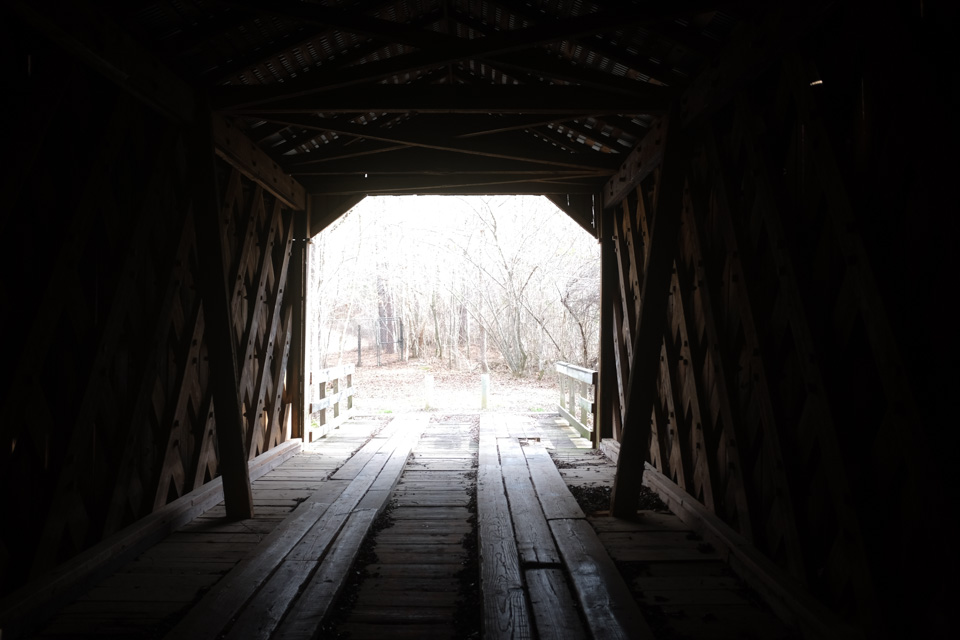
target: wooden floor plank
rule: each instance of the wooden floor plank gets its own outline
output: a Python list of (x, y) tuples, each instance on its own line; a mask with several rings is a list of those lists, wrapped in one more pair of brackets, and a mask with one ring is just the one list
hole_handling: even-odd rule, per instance
[(545, 516), (547, 520), (558, 519), (585, 518), (584, 514), (557, 470), (556, 466), (542, 445), (538, 443), (531, 443), (522, 447), (523, 452), (526, 457), (531, 477)]
[(399, 625), (388, 623), (384, 624), (356, 623), (351, 622), (341, 626), (341, 631), (348, 634), (351, 640), (382, 640), (388, 637), (394, 640), (422, 640), (426, 638), (454, 638), (454, 626), (449, 620), (438, 623), (423, 623)]
[(349, 571), (356, 558), (363, 540), (379, 513), (383, 511), (391, 492), (396, 485), (412, 449), (419, 438), (424, 420), (419, 415), (404, 421), (397, 445), (381, 472), (351, 514), (330, 551), (323, 560), (317, 572), (312, 576), (274, 636), (279, 640), (308, 640), (313, 638), (320, 623), (345, 584)]
[(524, 563), (556, 564), (560, 562), (560, 557), (555, 545), (541, 506), (536, 494), (524, 454), (518, 441), (512, 438), (506, 439), (502, 438), (497, 440), (503, 478), (514, 528), (520, 561)]
[(578, 614), (578, 608), (572, 596), (562, 569), (538, 568), (525, 570), (525, 578), (539, 640), (585, 640), (589, 637)]
[[(413, 444), (409, 432), (414, 426), (413, 421), (398, 419), (393, 427), (395, 434), (381, 443), (380, 449), (372, 454), (359, 472), (345, 474), (352, 477), (350, 484), (316, 524), (287, 555), (274, 575), (269, 578), (256, 596), (246, 603), (226, 637), (230, 640), (265, 640), (273, 635), (287, 611), (294, 607), (289, 619), (292, 625), (283, 632), (283, 637), (311, 637), (343, 581), (343, 575), (349, 567), (363, 537), (396, 481)], [(361, 509), (360, 516), (354, 511), (374, 486), (381, 494), (379, 507)], [(297, 598), (304, 587), (313, 597)], [(307, 582), (317, 570), (320, 576), (316, 582)], [(345, 531), (348, 535), (344, 537), (339, 535)]]
[[(214, 587), (180, 622), (169, 635), (170, 638), (190, 637), (207, 638), (215, 637), (230, 624), (244, 605), (262, 585), (267, 582), (285, 559), (314, 528), (322, 517), (332, 505), (343, 506), (342, 496), (353, 483), (346, 480), (328, 480), (323, 488), (298, 507), (295, 513), (261, 543), (256, 554), (239, 565)], [(361, 448), (357, 455), (362, 454), (368, 460), (379, 451), (386, 441), (381, 438), (375, 438)], [(360, 500), (355, 491), (346, 501)], [(308, 543), (316, 542), (316, 531)], [(357, 503), (352, 501), (351, 508)]]
[(499, 432), (506, 434), (507, 428), (496, 418), (485, 415), (481, 417), (477, 488), (478, 525), (483, 606), (483, 633), (486, 640), (505, 638), (532, 638), (531, 620), (524, 594), (514, 533), (504, 488), (495, 435)]
[(653, 634), (622, 577), (589, 523), (583, 519), (557, 519), (550, 521), (550, 526), (572, 580), (574, 590), (594, 638), (653, 639)]
[[(641, 511), (635, 519), (621, 521), (599, 511), (585, 518), (566, 486), (608, 486), (615, 466), (593, 450), (576, 448), (579, 437), (544, 416), (512, 416), (490, 413), (482, 417), (480, 454), (469, 422), (430, 423), (404, 466), (389, 428), (368, 441), (369, 433), (385, 424), (379, 420), (351, 431), (351, 421), (253, 483), (257, 518), (228, 522), (217, 507), (192, 521), (66, 607), (38, 638), (148, 638), (173, 627), (167, 637), (312, 638), (329, 605), (337, 605), (335, 596), (352, 565), (356, 549), (381, 505), (393, 499), (391, 524), (378, 533), (372, 547), (379, 561), (366, 567), (353, 612), (335, 631), (353, 638), (463, 638), (460, 588), (466, 555), (463, 537), (471, 531), (468, 488), (477, 483), (481, 596), (485, 638), (646, 638), (650, 630), (677, 638), (790, 637), (785, 628), (731, 572), (724, 560), (672, 513)], [(366, 488), (342, 497), (359, 477), (365, 484), (378, 464), (380, 468)], [(623, 562), (628, 580), (621, 578), (612, 560)], [(204, 618), (199, 626), (183, 626), (191, 618)], [(326, 529), (319, 521), (338, 512)], [(221, 621), (204, 626), (210, 616)]]

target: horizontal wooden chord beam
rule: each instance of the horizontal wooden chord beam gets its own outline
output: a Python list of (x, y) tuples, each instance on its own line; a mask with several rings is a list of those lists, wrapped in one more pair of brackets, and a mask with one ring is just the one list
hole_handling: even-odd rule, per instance
[(587, 90), (580, 86), (550, 85), (535, 86), (519, 85), (376, 85), (350, 90), (295, 97), (247, 106), (230, 106), (244, 101), (244, 97), (260, 91), (258, 87), (237, 86), (218, 89), (218, 106), (225, 112), (240, 114), (312, 114), (320, 112), (326, 115), (363, 113), (474, 114), (478, 115), (497, 114), (580, 116), (591, 114), (634, 114), (663, 112), (669, 105), (671, 94), (667, 89), (636, 80), (632, 94), (595, 88)]
[(285, 173), (281, 167), (231, 122), (221, 115), (213, 114), (213, 134), (217, 155), (275, 196), (287, 206), (296, 211), (306, 210), (306, 193), (302, 185), (293, 177)]

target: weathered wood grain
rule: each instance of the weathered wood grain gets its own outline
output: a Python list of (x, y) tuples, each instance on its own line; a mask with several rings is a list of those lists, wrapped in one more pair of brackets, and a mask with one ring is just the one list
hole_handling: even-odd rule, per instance
[(559, 563), (560, 559), (531, 479), (529, 470), (521, 447), (515, 439), (499, 438), (497, 442), (501, 463), (501, 470), (508, 500), (511, 518), (513, 522), (519, 559), (523, 563), (537, 563), (552, 564)]
[(644, 482), (656, 491), (686, 525), (699, 532), (715, 547), (718, 556), (728, 562), (731, 568), (754, 589), (767, 604), (783, 619), (789, 621), (808, 636), (829, 638), (849, 637), (856, 632), (848, 628), (820, 603), (814, 599), (770, 560), (760, 553), (723, 521), (689, 496), (667, 478), (648, 465), (644, 475)]
[(524, 593), (512, 521), (505, 494), (495, 436), (507, 430), (494, 418), (483, 415), (481, 419), (477, 488), (478, 530), (479, 535), (484, 638), (490, 640), (502, 638), (532, 638), (531, 620)]
[(593, 638), (654, 639), (653, 634), (622, 577), (588, 522), (582, 519), (555, 519), (548, 522), (571, 578), (573, 587)]
[(547, 520), (562, 518), (584, 518), (585, 515), (574, 498), (549, 455), (541, 445), (536, 443), (528, 443), (522, 447), (543, 513)]
[(269, 577), (261, 589), (246, 603), (227, 637), (235, 639), (258, 638), (269, 638), (305, 583), (318, 567), (344, 526), (352, 511), (364, 496), (396, 449), (396, 443), (387, 441), (381, 450), (375, 453), (364, 468), (316, 523), (282, 561), (275, 573)]
[(541, 640), (585, 640), (589, 637), (578, 614), (578, 608), (572, 597), (562, 568), (539, 568), (525, 570), (524, 575), (536, 626), (537, 637)]
[(371, 486), (350, 515), (329, 551), (301, 593), (273, 637), (289, 640), (301, 638), (308, 639), (314, 637), (316, 630), (345, 584), (350, 569), (357, 557), (363, 540), (377, 516), (384, 508), (400, 476), (412, 449), (419, 437), (424, 419), (423, 415), (404, 420), (395, 449)]
[[(313, 532), (314, 537), (308, 542), (316, 543), (318, 537), (329, 534), (329, 530), (322, 528), (315, 530), (318, 522), (331, 505), (335, 504), (353, 482), (346, 480), (328, 480), (324, 487), (299, 506), (287, 520), (263, 540), (256, 554), (238, 565), (202, 599), (200, 603), (189, 612), (172, 631), (169, 637), (213, 637), (222, 631), (237, 614), (249, 598), (265, 583), (301, 540)], [(383, 438), (373, 438), (360, 450), (368, 460), (387, 443)], [(339, 504), (350, 503), (351, 509), (362, 496), (355, 493)], [(376, 478), (370, 477), (367, 486)]]

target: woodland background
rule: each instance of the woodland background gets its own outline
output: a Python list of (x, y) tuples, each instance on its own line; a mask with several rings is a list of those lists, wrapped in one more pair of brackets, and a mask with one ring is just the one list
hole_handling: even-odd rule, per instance
[[(400, 197), (368, 197), (310, 242), (308, 284), (308, 360), (312, 371), (357, 361), (359, 332), (363, 366), (376, 366), (376, 337), (380, 333), (382, 362), (427, 360), (448, 370), (500, 371), (516, 378), (555, 379), (553, 363), (560, 360), (595, 369), (599, 339), (600, 261), (599, 243), (545, 198), (532, 196), (498, 197), (404, 196)], [(398, 318), (403, 321), (381, 321), (377, 318)]]

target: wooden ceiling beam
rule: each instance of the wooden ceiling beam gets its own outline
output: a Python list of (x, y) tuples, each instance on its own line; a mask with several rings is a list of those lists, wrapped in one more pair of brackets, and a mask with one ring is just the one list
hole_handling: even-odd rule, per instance
[[(492, 60), (503, 68), (519, 70), (529, 74), (545, 76), (555, 80), (576, 83), (582, 87), (612, 92), (621, 92), (630, 96), (656, 96), (662, 100), (673, 94), (672, 90), (640, 80), (636, 80), (603, 72), (593, 68), (579, 66), (540, 49), (518, 53), (497, 56)], [(665, 100), (656, 108), (643, 110), (649, 113), (665, 113), (670, 105)]]
[(646, 133), (648, 129), (642, 124), (633, 122), (632, 116), (613, 115), (599, 114), (594, 116), (599, 121), (620, 130), (636, 139), (642, 138)]
[(232, 113), (258, 117), (268, 114), (394, 113), (527, 114), (552, 114), (580, 117), (586, 114), (616, 114), (661, 113), (670, 105), (672, 93), (669, 89), (638, 81), (627, 81), (633, 89), (629, 92), (621, 90), (610, 91), (603, 89), (603, 78), (594, 78), (589, 91), (577, 86), (543, 85), (442, 85), (424, 84), (390, 85), (382, 84), (345, 91), (292, 97), (261, 104), (249, 104), (252, 98), (263, 93), (264, 87), (220, 87), (214, 102), (215, 108)]
[(663, 157), (665, 143), (670, 122), (666, 116), (655, 121), (644, 137), (630, 153), (615, 175), (608, 180), (601, 191), (603, 208), (610, 208), (620, 203), (647, 176), (659, 165)]
[(642, 51), (637, 53), (630, 53), (605, 39), (602, 35), (579, 40), (578, 44), (600, 56), (654, 79), (659, 82), (673, 86), (690, 81), (688, 77), (678, 73), (663, 62), (654, 62), (649, 55), (644, 55)]
[[(228, 4), (240, 10), (247, 11), (261, 15), (272, 15), (288, 19), (298, 24), (310, 24), (349, 32), (366, 36), (388, 43), (402, 44), (418, 48), (449, 44), (450, 38), (440, 33), (402, 23), (382, 19), (367, 15), (360, 11), (326, 7), (317, 3), (307, 3), (294, 0), (272, 0), (267, 3), (250, 0), (228, 0)], [(432, 22), (443, 18), (443, 10), (431, 12)]]
[(231, 123), (221, 116), (214, 114), (212, 127), (214, 144), (217, 154), (252, 180), (266, 189), (285, 204), (295, 210), (304, 210), (306, 206), (306, 194), (303, 187), (296, 179), (289, 175), (257, 145)]
[(463, 60), (492, 56), (529, 49), (554, 41), (587, 36), (621, 28), (627, 25), (645, 21), (645, 15), (632, 6), (625, 9), (613, 9), (576, 17), (551, 20), (530, 27), (496, 33), (485, 37), (468, 40), (444, 37), (445, 44), (357, 66), (329, 71), (319, 69), (283, 83), (251, 88), (245, 100), (230, 106), (238, 108), (262, 104), (282, 99), (366, 84), (425, 69), (440, 67)]
[(506, 195), (523, 194), (593, 194), (599, 186), (598, 182), (587, 177), (579, 180), (573, 179), (566, 181), (547, 179), (538, 180), (501, 178), (497, 179), (485, 176), (403, 176), (397, 177), (389, 176), (364, 178), (360, 177), (351, 177), (331, 179), (319, 178), (304, 178), (305, 187), (310, 195), (346, 196), (369, 195), (460, 194), (502, 194)]
[[(280, 163), (284, 164), (283, 155), (292, 150), (316, 140), (326, 133), (327, 140), (322, 142), (322, 147), (328, 147), (330, 151), (343, 148), (356, 141), (356, 138), (343, 138), (335, 135), (331, 132), (318, 132), (314, 130), (306, 130), (299, 127), (292, 127), (281, 124), (270, 123), (274, 126), (288, 130), (284, 136), (285, 140), (267, 149), (268, 153)], [(368, 126), (378, 126), (382, 127), (391, 125), (397, 116), (386, 118)], [(345, 122), (355, 123), (359, 116), (355, 117), (352, 115), (333, 118)]]
[(610, 165), (617, 162), (618, 155), (592, 152), (588, 155), (556, 153), (532, 144), (521, 134), (506, 133), (463, 140), (455, 140), (448, 135), (433, 133), (425, 126), (418, 131), (409, 129), (405, 131), (377, 129), (373, 127), (299, 116), (280, 116), (270, 116), (271, 120), (318, 131), (329, 131), (376, 141), (466, 154), (536, 163), (571, 169), (579, 169), (589, 171), (604, 171), (611, 169)]
[[(645, 75), (672, 85), (689, 79), (660, 64), (654, 63), (649, 56), (645, 57), (640, 54), (631, 54), (611, 44), (603, 35), (597, 34), (587, 38), (579, 39), (574, 43)], [(705, 5), (698, 3), (677, 4), (671, 3), (671, 11), (660, 15), (653, 25), (645, 25), (656, 31), (656, 37), (665, 37), (673, 43), (681, 39), (686, 43), (696, 43), (701, 53), (715, 51), (719, 44), (707, 38), (696, 34), (676, 24), (675, 20), (681, 16), (703, 13)], [(544, 19), (545, 15), (538, 10), (528, 6), (504, 2), (494, 2), (502, 10), (527, 20), (536, 22)], [(599, 2), (600, 6), (612, 7), (621, 3)], [(473, 25), (477, 21), (467, 17)], [(686, 48), (693, 50), (692, 45)], [(654, 15), (650, 9), (652, 19)]]
[[(217, 83), (228, 81), (243, 71), (294, 49), (307, 46), (322, 35), (331, 31), (328, 27), (309, 30), (299, 30), (289, 35), (282, 36), (276, 40), (258, 47), (245, 54), (240, 54), (229, 62), (210, 69), (206, 75), (214, 75)], [(353, 48), (336, 57), (336, 61), (324, 66), (326, 72), (347, 68), (361, 60), (385, 48), (388, 44), (376, 38), (367, 43)], [(424, 27), (439, 19), (434, 11), (417, 18), (408, 25), (411, 29)]]
[[(615, 142), (604, 136), (598, 131), (591, 132), (587, 127), (574, 123), (565, 122), (558, 125), (556, 127), (547, 129), (552, 135), (559, 136), (568, 140), (574, 149), (581, 148), (588, 148), (605, 153), (610, 153), (614, 151), (625, 151), (625, 149), (614, 149)], [(594, 149), (595, 145), (600, 145), (601, 149)], [(544, 130), (539, 128), (536, 132), (540, 133)], [(579, 138), (583, 138), (582, 142)]]
[[(527, 129), (544, 126), (560, 122), (566, 122), (570, 115), (559, 118), (537, 115), (492, 115), (481, 117), (469, 124), (472, 131), (458, 135), (457, 138), (468, 138)], [(594, 114), (584, 114), (576, 117), (589, 117)]]
[[(585, 173), (580, 169), (562, 169), (555, 166), (441, 151), (430, 149), (409, 147), (390, 153), (373, 153), (357, 157), (340, 159), (335, 162), (314, 162), (287, 165), (286, 170), (294, 176), (321, 176), (377, 174), (402, 175), (413, 174), (454, 175), (461, 173), (486, 173), (524, 175), (544, 174), (549, 173), (559, 176)], [(610, 173), (605, 170), (591, 172), (597, 176), (606, 176)]]
[[(286, 156), (281, 159), (287, 171), (295, 174), (299, 168), (329, 165), (357, 158), (400, 151), (409, 151), (411, 147), (404, 145), (386, 143), (355, 138), (349, 140), (357, 144), (338, 144), (339, 140), (322, 146), (323, 151), (317, 149), (312, 152)], [(332, 148), (328, 151), (324, 148), (328, 146)]]

